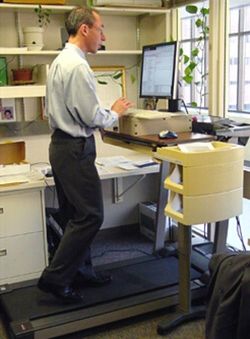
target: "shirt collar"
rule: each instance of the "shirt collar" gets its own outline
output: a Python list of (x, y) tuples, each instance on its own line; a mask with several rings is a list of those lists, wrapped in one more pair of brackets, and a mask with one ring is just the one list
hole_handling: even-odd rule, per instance
[(85, 54), (81, 49), (74, 44), (70, 43), (66, 43), (65, 45), (65, 49), (72, 49), (72, 50), (74, 49), (79, 55), (80, 56), (85, 59), (86, 59)]

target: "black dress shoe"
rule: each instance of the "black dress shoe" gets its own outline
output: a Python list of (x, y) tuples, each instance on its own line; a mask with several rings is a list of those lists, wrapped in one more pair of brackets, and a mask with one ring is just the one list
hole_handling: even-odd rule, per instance
[(37, 285), (40, 290), (47, 293), (50, 293), (55, 297), (65, 303), (75, 303), (82, 302), (83, 300), (83, 296), (82, 296), (70, 286), (62, 286), (47, 282), (42, 278), (40, 278)]
[(80, 273), (79, 272), (74, 280), (73, 285), (76, 286), (81, 287), (85, 286), (92, 287), (100, 287), (105, 285), (111, 282), (112, 280), (112, 276), (109, 274), (101, 272), (96, 272), (95, 274), (90, 277), (85, 277)]

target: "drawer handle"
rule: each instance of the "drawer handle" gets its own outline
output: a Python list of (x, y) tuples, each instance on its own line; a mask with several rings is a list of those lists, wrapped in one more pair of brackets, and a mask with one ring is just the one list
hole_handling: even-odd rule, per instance
[(2, 256), (6, 256), (7, 254), (7, 249), (0, 249), (0, 258)]
[(0, 208), (0, 214), (3, 214), (4, 213), (4, 209), (2, 208)]

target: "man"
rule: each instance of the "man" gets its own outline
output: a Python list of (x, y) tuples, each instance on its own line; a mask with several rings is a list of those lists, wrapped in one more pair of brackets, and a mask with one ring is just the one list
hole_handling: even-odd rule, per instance
[(103, 221), (103, 204), (100, 180), (94, 163), (96, 154), (93, 132), (97, 128), (107, 127), (113, 124), (117, 119), (125, 114), (127, 109), (133, 105), (125, 98), (120, 98), (112, 105), (111, 110), (101, 109), (95, 88), (94, 76), (86, 60), (86, 53), (96, 53), (105, 40), (102, 21), (97, 11), (83, 7), (79, 7), (72, 10), (66, 20), (66, 26), (69, 36), (68, 42), (63, 50), (51, 65), (48, 77), (46, 95), (46, 110), (51, 128), (53, 132), (51, 140), (49, 152), (58, 198), (59, 206), (64, 233), (54, 257), (39, 279), (38, 286), (42, 291), (50, 293), (66, 302), (81, 302), (82, 297), (75, 288), (86, 285), (101, 286), (111, 281), (111, 277), (103, 274), (97, 274), (93, 269), (91, 261), (90, 246)]

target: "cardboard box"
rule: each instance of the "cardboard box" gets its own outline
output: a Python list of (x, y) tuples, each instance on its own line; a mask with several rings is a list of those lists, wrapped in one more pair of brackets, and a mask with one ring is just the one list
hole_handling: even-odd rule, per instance
[(25, 143), (24, 141), (20, 141), (18, 142), (10, 142), (0, 143), (0, 165), (19, 164), (24, 162), (25, 160)]

